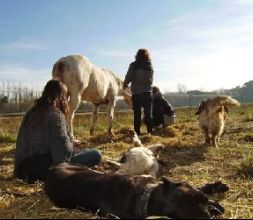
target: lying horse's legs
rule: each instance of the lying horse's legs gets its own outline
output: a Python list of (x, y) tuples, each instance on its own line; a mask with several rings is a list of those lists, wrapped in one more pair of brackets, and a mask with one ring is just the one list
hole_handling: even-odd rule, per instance
[(116, 103), (114, 99), (113, 101), (108, 103), (107, 106), (107, 110), (108, 126), (108, 132), (109, 136), (114, 136), (114, 133), (112, 127), (113, 123), (114, 111), (115, 105)]
[(91, 123), (90, 132), (91, 137), (94, 133), (95, 126), (97, 121), (97, 114), (99, 106), (100, 105), (97, 105), (93, 104), (92, 111)]

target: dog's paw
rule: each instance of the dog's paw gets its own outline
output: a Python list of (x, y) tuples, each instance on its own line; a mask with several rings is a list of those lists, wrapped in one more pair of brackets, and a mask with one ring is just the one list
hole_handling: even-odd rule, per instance
[(229, 186), (227, 184), (220, 182), (222, 181), (216, 181), (218, 182), (207, 184), (206, 184), (200, 188), (198, 189), (201, 190), (203, 193), (211, 195), (210, 194), (220, 193), (224, 193), (228, 191), (229, 190)]
[(209, 199), (208, 206), (208, 210), (212, 217), (215, 216), (217, 216), (223, 214), (225, 211), (224, 207), (222, 206), (217, 202), (210, 200)]

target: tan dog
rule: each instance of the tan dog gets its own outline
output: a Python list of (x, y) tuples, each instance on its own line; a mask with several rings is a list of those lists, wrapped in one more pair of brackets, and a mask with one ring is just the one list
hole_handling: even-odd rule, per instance
[(228, 96), (216, 96), (218, 97), (211, 98), (201, 102), (199, 106), (198, 110), (195, 114), (199, 116), (199, 123), (205, 134), (205, 143), (215, 145), (213, 146), (218, 147), (220, 137), (223, 132), (225, 124), (226, 114), (227, 116), (228, 111), (227, 107), (230, 106), (240, 106), (240, 103), (236, 100)]

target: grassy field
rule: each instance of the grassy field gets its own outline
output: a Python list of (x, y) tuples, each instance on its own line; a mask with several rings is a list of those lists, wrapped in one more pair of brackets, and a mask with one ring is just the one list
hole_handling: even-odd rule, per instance
[[(203, 135), (200, 130), (197, 120), (194, 114), (195, 109), (176, 109), (177, 120), (175, 124), (164, 132), (158, 132), (151, 136), (145, 135), (146, 131), (143, 126), (142, 130), (144, 134), (140, 138), (144, 145), (160, 142), (166, 146), (160, 157), (167, 163), (161, 166), (159, 177), (166, 176), (177, 181), (185, 181), (195, 186), (199, 186), (206, 183), (221, 180), (230, 186), (230, 190), (224, 195), (217, 195), (214, 199), (220, 200), (220, 202), (225, 208), (225, 212), (222, 218), (234, 218), (253, 219), (253, 105), (245, 105), (239, 108), (231, 108), (229, 114), (226, 124), (224, 135), (222, 137), (220, 147), (216, 148), (209, 146), (203, 145)], [(88, 211), (70, 210), (56, 208), (49, 200), (44, 193), (42, 183), (38, 183), (31, 185), (26, 184), (18, 180), (13, 177), (13, 168), (16, 137), (21, 120), (21, 117), (2, 118), (0, 120), (0, 218), (98, 218), (98, 216)], [(89, 135), (90, 115), (77, 115), (74, 122), (74, 131), (78, 139), (85, 140), (89, 143), (85, 147), (97, 148), (104, 154), (104, 160), (108, 159), (117, 160), (124, 151), (133, 145), (128, 137), (128, 130), (133, 128), (133, 116), (130, 111), (129, 113), (116, 113), (114, 127), (115, 137), (111, 139), (106, 135), (106, 118), (104, 114), (99, 115), (98, 120), (98, 124), (95, 136), (91, 137)], [(106, 172), (110, 172), (110, 169), (103, 160), (99, 167)]]

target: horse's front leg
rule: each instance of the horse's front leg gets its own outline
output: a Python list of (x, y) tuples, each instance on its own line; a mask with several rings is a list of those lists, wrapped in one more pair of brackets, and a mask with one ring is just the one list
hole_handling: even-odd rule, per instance
[(97, 115), (99, 107), (99, 105), (97, 105), (93, 104), (92, 111), (91, 124), (90, 131), (90, 135), (92, 136), (94, 135), (94, 131), (97, 120)]
[(107, 109), (108, 125), (108, 132), (109, 136), (112, 136), (113, 138), (114, 134), (112, 127), (113, 123), (114, 111), (116, 103), (116, 102), (114, 99), (113, 101), (108, 103), (107, 105)]

